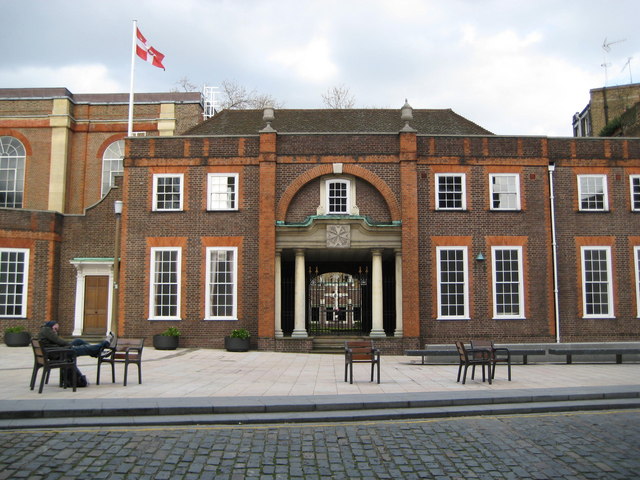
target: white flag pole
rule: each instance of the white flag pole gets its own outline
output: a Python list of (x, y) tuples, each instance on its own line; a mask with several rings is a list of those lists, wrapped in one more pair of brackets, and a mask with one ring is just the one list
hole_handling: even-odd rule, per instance
[(134, 94), (134, 80), (135, 64), (136, 46), (137, 20), (133, 20), (132, 48), (131, 55), (131, 64), (130, 87), (129, 101), (128, 120), (128, 136), (131, 137), (133, 132), (133, 116)]

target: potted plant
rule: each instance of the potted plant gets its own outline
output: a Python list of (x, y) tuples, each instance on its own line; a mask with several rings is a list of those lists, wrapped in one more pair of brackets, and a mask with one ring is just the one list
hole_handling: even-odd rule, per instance
[(156, 349), (161, 350), (175, 350), (178, 346), (181, 333), (176, 327), (170, 327), (160, 334), (153, 335), (153, 344)]
[(236, 352), (245, 352), (249, 350), (250, 344), (250, 335), (249, 331), (243, 328), (234, 329), (229, 336), (225, 337), (225, 347), (227, 351)]
[(29, 346), (31, 339), (31, 334), (22, 326), (14, 326), (12, 327), (6, 327), (4, 335), (4, 340), (5, 344), (9, 347), (16, 347)]

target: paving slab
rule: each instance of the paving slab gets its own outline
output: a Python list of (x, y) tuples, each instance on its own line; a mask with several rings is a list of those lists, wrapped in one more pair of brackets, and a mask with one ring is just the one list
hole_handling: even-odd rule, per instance
[(244, 416), (268, 414), (282, 418), (313, 414), (319, 418), (331, 411), (333, 416), (352, 417), (359, 409), (373, 412), (383, 409), (386, 415), (395, 410), (430, 408), (434, 415), (438, 406), (450, 409), (456, 405), (468, 410), (489, 411), (487, 404), (506, 405), (537, 403), (565, 402), (572, 399), (579, 402), (611, 400), (612, 405), (624, 398), (637, 399), (640, 395), (640, 363), (597, 363), (531, 362), (527, 365), (512, 365), (512, 382), (506, 379), (506, 368), (498, 367), (494, 383), (482, 382), (481, 372), (464, 384), (456, 382), (458, 364), (421, 364), (420, 358), (404, 356), (382, 356), (381, 383), (369, 382), (369, 365), (354, 365), (354, 384), (344, 382), (344, 355), (265, 352), (252, 351), (240, 353), (214, 349), (179, 349), (175, 351), (162, 351), (147, 347), (143, 353), (143, 384), (138, 384), (135, 366), (130, 368), (128, 386), (122, 386), (123, 365), (116, 365), (116, 384), (110, 381), (95, 385), (97, 361), (90, 357), (79, 357), (79, 367), (91, 384), (75, 391), (60, 388), (55, 380), (46, 385), (42, 394), (29, 389), (33, 360), (32, 349), (0, 345), (0, 418), (7, 420), (18, 416), (36, 423), (47, 419), (54, 425), (57, 418), (72, 417), (81, 424), (96, 416), (130, 417), (132, 422), (148, 422), (150, 416), (190, 415), (193, 419), (203, 415), (235, 415), (238, 421), (248, 421)]

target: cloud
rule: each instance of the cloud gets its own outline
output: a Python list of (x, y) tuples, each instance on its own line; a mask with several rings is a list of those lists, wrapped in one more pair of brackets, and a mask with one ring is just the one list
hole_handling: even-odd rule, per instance
[(0, 68), (0, 85), (19, 85), (23, 88), (48, 87), (64, 87), (75, 93), (109, 93), (120, 92), (129, 90), (119, 82), (110, 77), (110, 71), (104, 64), (80, 64), (76, 65), (68, 65), (54, 68), (50, 67), (35, 67), (31, 66), (21, 67), (9, 70)]
[(518, 33), (509, 28), (483, 35), (470, 26), (464, 26), (454, 54), (456, 61), (440, 64), (442, 77), (446, 79), (446, 86), (441, 81), (435, 85), (434, 92), (439, 92), (429, 99), (432, 106), (436, 102), (440, 108), (449, 107), (497, 134), (526, 134), (560, 136), (571, 135), (571, 116), (588, 103), (588, 90), (598, 83), (599, 77), (551, 52), (538, 49), (545, 36), (539, 32)]
[(331, 54), (328, 41), (320, 37), (315, 37), (309, 41), (306, 45), (288, 48), (283, 48), (268, 57), (269, 61), (284, 68), (291, 70), (302, 80), (314, 83), (322, 83), (334, 78), (338, 71), (338, 68), (331, 58)]

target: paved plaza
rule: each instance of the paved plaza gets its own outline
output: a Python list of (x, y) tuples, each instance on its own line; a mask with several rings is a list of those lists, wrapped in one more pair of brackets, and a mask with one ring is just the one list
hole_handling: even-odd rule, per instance
[[(91, 385), (74, 393), (50, 381), (41, 395), (28, 388), (33, 359), (31, 348), (11, 348), (1, 345), (0, 350), (0, 413), (24, 409), (27, 416), (38, 413), (44, 417), (0, 421), (0, 479), (191, 479), (421, 479), (633, 479), (640, 470), (640, 410), (637, 399), (640, 394), (640, 365), (636, 363), (536, 363), (513, 365), (513, 381), (507, 381), (506, 368), (498, 368), (494, 384), (482, 382), (480, 373), (464, 385), (456, 382), (457, 364), (421, 365), (418, 357), (382, 356), (381, 384), (369, 382), (368, 365), (355, 365), (353, 385), (344, 382), (344, 356), (265, 352), (234, 353), (211, 349), (143, 350), (143, 384), (137, 383), (137, 370), (132, 367), (127, 388), (122, 385), (123, 366), (116, 367), (116, 383), (111, 383), (109, 369), (104, 367), (101, 385), (95, 385), (96, 359), (81, 356), (79, 366)], [(453, 399), (457, 402), (510, 401), (523, 392), (542, 401), (561, 391), (569, 399), (588, 391), (601, 398), (609, 392), (623, 392), (622, 402), (633, 402), (614, 410), (600, 406), (597, 411), (553, 411), (555, 405), (544, 403), (545, 413), (500, 415), (480, 404), (474, 416), (377, 421), (373, 410), (358, 411), (358, 422), (323, 421), (327, 412), (317, 411), (302, 424), (287, 423), (288, 415), (297, 415), (296, 408), (305, 403), (328, 401), (339, 406), (381, 402)], [(124, 417), (116, 427), (97, 414), (84, 426), (74, 417), (46, 418), (48, 409), (67, 408), (71, 415), (79, 408), (98, 408), (108, 404), (116, 408), (157, 408), (158, 403), (188, 408), (211, 404), (252, 408), (260, 401), (284, 411), (276, 424), (221, 423), (217, 417), (202, 424), (172, 425), (169, 415), (148, 415), (143, 426), (139, 417)]]
[(481, 375), (463, 385), (456, 382), (457, 364), (420, 365), (420, 357), (383, 356), (381, 364), (381, 384), (369, 382), (369, 366), (365, 364), (354, 364), (354, 384), (344, 382), (344, 355), (262, 352), (229, 352), (217, 349), (180, 349), (173, 351), (160, 351), (148, 346), (143, 351), (142, 385), (138, 385), (136, 366), (130, 368), (127, 388), (123, 386), (123, 365), (116, 365), (116, 384), (111, 383), (109, 366), (103, 366), (101, 385), (96, 385), (96, 359), (89, 357), (78, 357), (79, 368), (88, 378), (90, 386), (75, 392), (58, 388), (55, 382), (45, 385), (43, 395), (28, 389), (33, 363), (33, 354), (30, 347), (10, 348), (0, 344), (0, 400), (49, 399), (148, 398), (344, 395), (363, 394), (398, 394), (422, 392), (496, 392), (522, 389), (537, 390), (571, 387), (609, 387), (635, 385), (640, 387), (640, 363), (575, 363), (567, 366), (564, 362), (552, 363), (537, 363), (530, 357), (528, 365), (513, 364), (512, 382), (507, 381), (506, 367), (498, 365), (494, 383), (490, 385), (481, 381)]

